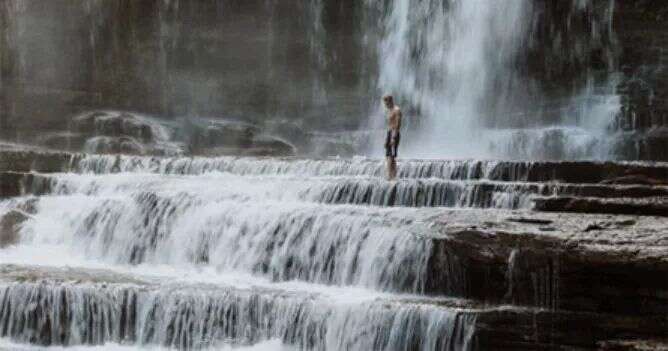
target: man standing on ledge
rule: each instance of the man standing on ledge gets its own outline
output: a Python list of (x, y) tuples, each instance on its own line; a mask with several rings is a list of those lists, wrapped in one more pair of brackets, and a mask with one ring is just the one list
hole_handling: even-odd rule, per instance
[(388, 111), (388, 130), (385, 143), (388, 180), (395, 180), (397, 173), (396, 159), (398, 146), (400, 141), (400, 133), (402, 114), (400, 108), (395, 104), (392, 95), (384, 95), (383, 100), (384, 104)]

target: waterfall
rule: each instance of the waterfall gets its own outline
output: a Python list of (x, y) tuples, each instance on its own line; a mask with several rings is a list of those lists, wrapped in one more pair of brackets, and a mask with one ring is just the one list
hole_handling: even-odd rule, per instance
[[(556, 159), (569, 158), (588, 159), (610, 159), (613, 145), (608, 139), (608, 129), (621, 106), (615, 91), (616, 79), (606, 73), (613, 70), (615, 59), (614, 34), (611, 29), (614, 0), (602, 11), (589, 0), (555, 3), (521, 0), (476, 1), (406, 0), (389, 2), (386, 12), (380, 15), (382, 38), (378, 46), (379, 65), (378, 90), (396, 95), (403, 106), (407, 123), (405, 153), (417, 157), (490, 157)], [(588, 57), (600, 51), (606, 72), (604, 79), (592, 70)], [(565, 79), (568, 89), (555, 95), (554, 89), (540, 79)], [(565, 17), (565, 24), (549, 16), (551, 10)], [(374, 117), (376, 129), (380, 127), (383, 118)]]
[[(569, 294), (573, 281), (585, 281), (601, 261), (594, 260), (584, 269), (572, 265), (590, 254), (585, 245), (572, 253), (563, 246), (575, 234), (600, 245), (589, 233), (597, 225), (626, 242), (634, 232), (660, 233), (660, 218), (612, 220), (609, 216), (531, 213), (534, 200), (636, 197), (639, 201), (667, 196), (668, 188), (659, 186), (607, 184), (601, 181), (625, 174), (630, 168), (641, 174), (666, 175), (666, 165), (633, 163), (406, 160), (400, 164), (401, 178), (390, 182), (382, 178), (383, 161), (360, 158), (346, 159), (156, 157), (47, 154), (38, 154), (52, 161), (48, 168), (59, 173), (0, 172), (3, 184), (0, 203), (0, 339), (1, 346), (4, 342), (63, 347), (126, 346), (207, 349), (260, 347), (270, 342), (302, 350), (417, 350), (424, 351), (485, 349), (494, 342), (523, 343), (533, 334), (552, 335), (552, 318), (561, 318), (560, 307), (576, 308), (580, 300)], [(2, 155), (17, 167), (42, 167), (34, 152), (8, 152)], [(521, 333), (507, 333), (520, 322)], [(618, 291), (603, 284), (600, 291)], [(588, 315), (610, 317), (585, 310)], [(530, 346), (546, 341), (530, 340)], [(563, 281), (563, 274), (576, 274)]]
[[(232, 290), (222, 291), (200, 286), (194, 296), (182, 287), (163, 287), (159, 290), (129, 285), (108, 286), (91, 283), (77, 285), (19, 284), (0, 285), (0, 331), (18, 341), (30, 341), (44, 344), (69, 345), (135, 342), (141, 345), (157, 344), (181, 349), (211, 347), (221, 340), (234, 339), (238, 345), (249, 344), (268, 339), (279, 338), (304, 350), (343, 350), (399, 349), (434, 350), (459, 350), (466, 348), (467, 338), (458, 331), (470, 327), (475, 320), (465, 314), (444, 312), (438, 309), (418, 305), (389, 309), (380, 304), (367, 304), (363, 311), (357, 310), (359, 306), (338, 306), (316, 297), (282, 295), (270, 292)], [(23, 314), (28, 309), (39, 309), (41, 314)]]
[[(15, 142), (0, 150), (0, 349), (51, 350), (141, 349), (256, 351), (461, 351), (495, 349), (592, 349), (610, 342), (657, 339), (666, 326), (665, 237), (666, 162), (615, 162), (615, 115), (620, 109), (620, 53), (613, 25), (615, 0), (153, 0), (0, 0), (0, 110), (0, 127), (15, 121), (17, 133), (35, 133), (33, 140), (44, 148), (23, 149)], [(370, 137), (387, 127), (376, 97), (391, 92), (403, 110), (405, 119), (397, 180), (386, 180), (385, 160), (378, 159), (381, 143)], [(347, 158), (327, 157), (332, 150), (364, 155)], [(365, 155), (360, 145), (378, 145)], [(46, 151), (64, 143), (68, 151)]]

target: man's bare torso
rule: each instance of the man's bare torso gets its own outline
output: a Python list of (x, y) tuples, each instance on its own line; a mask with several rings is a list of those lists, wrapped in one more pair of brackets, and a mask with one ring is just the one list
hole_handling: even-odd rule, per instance
[(402, 115), (401, 111), (399, 107), (395, 105), (389, 112), (388, 117), (388, 125), (389, 129), (395, 132), (399, 132), (401, 127), (401, 123)]

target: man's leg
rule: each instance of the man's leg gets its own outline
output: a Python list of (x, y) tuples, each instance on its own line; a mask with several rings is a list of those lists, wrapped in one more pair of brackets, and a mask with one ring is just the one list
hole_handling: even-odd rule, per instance
[(390, 168), (391, 170), (390, 175), (390, 179), (392, 180), (396, 179), (397, 175), (397, 166), (396, 159), (398, 155), (398, 133), (393, 135), (392, 136), (390, 145), (391, 163)]
[(386, 172), (388, 180), (391, 180), (392, 178), (392, 169), (393, 159), (391, 156), (387, 156), (386, 159)]
[(395, 157), (389, 157), (388, 164), (389, 162), (388, 172), (388, 176), (389, 180), (394, 180), (396, 177), (397, 170), (396, 169), (396, 161)]

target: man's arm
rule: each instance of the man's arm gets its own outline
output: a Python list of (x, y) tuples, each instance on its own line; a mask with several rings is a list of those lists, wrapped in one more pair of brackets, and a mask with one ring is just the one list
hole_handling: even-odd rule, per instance
[(401, 128), (402, 122), (402, 113), (401, 109), (397, 109), (397, 130), (398, 132)]

